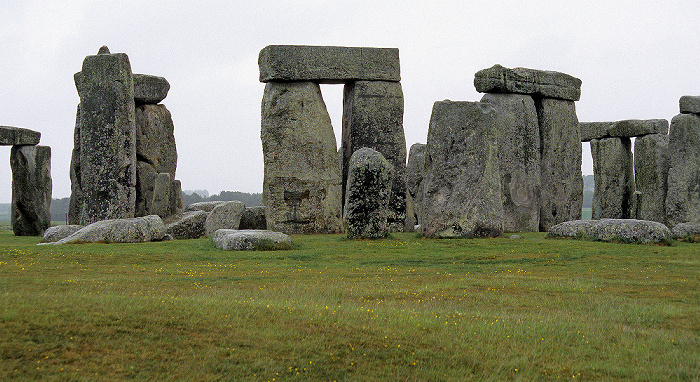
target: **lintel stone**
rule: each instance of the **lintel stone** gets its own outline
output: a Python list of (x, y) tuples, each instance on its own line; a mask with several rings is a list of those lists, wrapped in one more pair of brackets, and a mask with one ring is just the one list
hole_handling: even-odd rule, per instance
[(42, 133), (35, 131), (24, 128), (9, 126), (0, 126), (0, 145), (38, 145)]
[(319, 83), (342, 83), (355, 80), (400, 81), (399, 49), (395, 48), (381, 48), (359, 47), (280, 45), (271, 45), (261, 49), (258, 60), (261, 82), (308, 81)]
[(680, 113), (685, 114), (700, 114), (700, 96), (686, 96), (681, 97), (679, 101)]
[(664, 119), (651, 119), (649, 120), (623, 120), (615, 122), (581, 122), (579, 125), (581, 132), (581, 138), (582, 142), (587, 142), (593, 139), (614, 138), (629, 138), (653, 134), (667, 134), (669, 125), (668, 120)]
[(497, 64), (489, 68), (481, 70), (475, 74), (474, 83), (476, 90), (483, 93), (511, 93), (526, 94), (550, 98), (555, 98), (576, 101), (580, 99), (581, 91), (581, 80), (568, 74), (552, 71), (547, 71), (524, 68), (506, 68)]

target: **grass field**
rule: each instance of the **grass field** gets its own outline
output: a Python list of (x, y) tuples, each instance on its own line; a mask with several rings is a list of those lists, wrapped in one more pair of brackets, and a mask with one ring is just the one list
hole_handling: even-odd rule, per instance
[(0, 375), (2, 380), (104, 380), (415, 381), (514, 380), (696, 381), (700, 379), (700, 245), (680, 242), (670, 247), (545, 239), (541, 233), (522, 234), (522, 239), (430, 240), (403, 233), (378, 241), (352, 241), (329, 235), (293, 236), (294, 250), (270, 252), (226, 252), (218, 250), (207, 239), (140, 244), (37, 246), (38, 238), (14, 237), (9, 231), (0, 232)]

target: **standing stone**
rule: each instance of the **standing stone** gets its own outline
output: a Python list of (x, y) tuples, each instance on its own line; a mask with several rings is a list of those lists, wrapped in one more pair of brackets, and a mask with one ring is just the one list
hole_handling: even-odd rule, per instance
[(81, 179), (80, 162), (80, 142), (81, 108), (79, 103), (77, 108), (75, 128), (74, 129), (74, 144), (72, 152), (69, 174), (71, 182), (71, 193), (69, 201), (68, 222), (71, 225), (79, 225), (83, 202), (83, 194), (82, 187), (80, 183)]
[(425, 169), (425, 164), (426, 144), (416, 143), (411, 146), (409, 151), (407, 167), (406, 168), (406, 181), (408, 193), (413, 202), (413, 206), (418, 222), (416, 223), (421, 224), (423, 190), (422, 185)]
[(499, 138), (499, 157), (504, 208), (504, 230), (510, 232), (537, 232), (539, 228), (540, 200), (540, 140), (537, 114), (534, 101), (530, 95), (486, 93), (480, 102), (489, 102), (496, 109), (497, 115), (496, 126), (500, 133)]
[(593, 160), (595, 186), (592, 210), (592, 218), (596, 220), (605, 218), (616, 219), (628, 219), (633, 217), (633, 195), (635, 191), (634, 182), (633, 162), (630, 138), (605, 138), (591, 140), (591, 152)]
[(136, 197), (135, 216), (144, 216), (151, 215), (154, 189), (156, 177), (158, 173), (153, 165), (143, 161), (137, 161), (136, 182)]
[(389, 234), (388, 226), (389, 202), (391, 195), (391, 187), (393, 176), (393, 167), (379, 152), (369, 148), (362, 148), (353, 153), (349, 165), (347, 187), (344, 212), (345, 225), (348, 238), (380, 238), (385, 237)]
[(135, 144), (135, 118), (132, 74), (128, 56), (122, 53), (111, 54), (104, 46), (99, 54), (85, 57), (81, 72), (75, 74), (75, 83), (80, 97), (81, 109), (80, 122), (80, 183), (83, 192), (80, 224), (85, 225), (101, 220), (109, 219), (132, 218), (135, 212), (136, 157)]
[(666, 201), (666, 211), (669, 226), (673, 227), (681, 223), (700, 223), (700, 116), (695, 114), (679, 114), (672, 119), (669, 137), (669, 149), (670, 165), (668, 175), (668, 185)]
[(162, 218), (172, 215), (171, 206), (172, 176), (168, 173), (158, 173), (155, 178), (153, 190), (153, 196), (151, 210), (152, 214), (158, 215)]
[(665, 202), (667, 190), (668, 166), (669, 161), (668, 152), (669, 136), (665, 134), (652, 134), (634, 139), (634, 162), (636, 189), (639, 193), (637, 200), (637, 215), (635, 219), (654, 221), (665, 224), (666, 222)]
[(421, 225), (423, 235), (429, 237), (491, 237), (500, 236), (503, 232), (503, 207), (498, 156), (498, 131), (496, 125), (497, 113), (490, 104), (478, 102), (463, 102), (441, 101), (434, 104), (428, 133), (425, 163), (426, 172), (423, 182), (423, 207)]
[(14, 234), (18, 236), (41, 236), (50, 225), (51, 216), (50, 209), (52, 186), (51, 171), (51, 148), (46, 146), (38, 146), (25, 145), (21, 146), (12, 146), (10, 160), (12, 175), (11, 221)]
[(178, 214), (183, 211), (182, 188), (181, 181), (174, 179), (171, 183), (170, 214)]
[(405, 178), (406, 156), (406, 144), (403, 126), (404, 101), (401, 84), (397, 82), (375, 81), (357, 81), (346, 84), (344, 91), (343, 131), (342, 149), (343, 153), (343, 191), (347, 185), (349, 161), (355, 151), (364, 147), (371, 148), (382, 154), (394, 168), (388, 223), (391, 232), (404, 231), (406, 215), (406, 187)]
[(158, 173), (169, 173), (174, 180), (177, 166), (177, 153), (174, 134), (174, 127), (171, 115), (164, 105), (155, 105), (148, 104), (135, 106), (136, 136), (136, 151), (137, 159), (151, 164)]
[(581, 219), (583, 196), (583, 184), (581, 168), (582, 158), (582, 150), (579, 126), (573, 101), (544, 98), (536, 101), (540, 133), (541, 167), (540, 231), (546, 232), (552, 226), (566, 221)]
[(293, 234), (302, 233), (342, 233), (341, 178), (334, 132), (318, 84), (308, 82), (270, 83), (266, 84), (262, 105), (262, 121), (261, 136), (264, 158), (263, 204), (266, 208), (267, 229)]

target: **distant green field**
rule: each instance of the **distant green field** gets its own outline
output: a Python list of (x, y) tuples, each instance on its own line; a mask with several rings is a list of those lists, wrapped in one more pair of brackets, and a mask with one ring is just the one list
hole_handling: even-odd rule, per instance
[(585, 220), (591, 220), (592, 218), (592, 209), (590, 208), (583, 208), (582, 211), (582, 219)]
[(0, 372), (4, 380), (133, 380), (376, 381), (552, 380), (659, 381), (700, 380), (700, 245), (680, 242), (668, 247), (550, 239), (539, 233), (526, 233), (520, 238), (432, 240), (401, 233), (380, 241), (349, 241), (338, 235), (293, 236), (294, 250), (267, 252), (227, 252), (216, 249), (208, 239), (138, 244), (96, 244), (37, 246), (38, 238), (16, 237), (7, 231), (0, 232)]

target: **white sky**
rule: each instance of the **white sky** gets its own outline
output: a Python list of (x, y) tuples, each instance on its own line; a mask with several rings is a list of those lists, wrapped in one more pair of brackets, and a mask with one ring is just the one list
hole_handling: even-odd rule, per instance
[[(576, 103), (579, 121), (608, 121), (631, 119), (671, 118), (678, 113), (678, 99), (683, 95), (700, 95), (700, 9), (696, 1), (525, 1), (413, 1), (324, 1), (320, 0), (272, 1), (53, 1), (3, 0), (0, 4), (0, 125), (25, 127), (42, 132), (41, 144), (52, 147), (53, 198), (70, 196), (69, 167), (78, 94), (72, 79), (86, 55), (96, 54), (100, 46), (108, 45), (112, 53), (128, 53), (133, 72), (164, 76), (172, 86), (164, 103), (173, 115), (178, 155), (177, 177), (185, 189), (208, 189), (211, 194), (223, 190), (253, 192), (262, 191), (263, 163), (260, 136), (260, 106), (264, 85), (258, 82), (257, 55), (265, 45), (282, 44), (395, 47), (400, 49), (402, 83), (405, 99), (404, 125), (408, 147), (416, 142), (425, 142), (433, 102), (444, 99), (476, 101), (482, 97), (473, 87), (474, 72), (498, 63), (507, 67), (523, 67), (564, 72), (582, 79), (582, 98)], [(342, 85), (323, 85), (322, 89), (338, 139), (342, 109)], [(7, 163), (0, 166), (0, 202), (11, 201), (9, 147), (0, 147)], [(584, 145), (583, 174), (593, 174), (589, 146)]]

